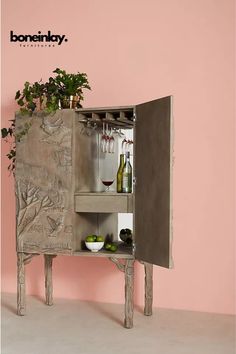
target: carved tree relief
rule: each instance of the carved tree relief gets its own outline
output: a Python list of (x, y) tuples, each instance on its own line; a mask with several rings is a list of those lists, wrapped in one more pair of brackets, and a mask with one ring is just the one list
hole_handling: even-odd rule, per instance
[(24, 233), (22, 232), (29, 230), (36, 218), (42, 210), (50, 207), (54, 205), (54, 204), (48, 195), (40, 196), (40, 188), (30, 185), (30, 183), (27, 183), (23, 191), (21, 189), (21, 184), (19, 180), (17, 183), (17, 189), (18, 209), (17, 216), (18, 238)]
[(29, 119), (31, 119), (31, 127), (27, 135), (17, 145), (16, 182), (17, 212), (17, 228), (18, 250), (27, 252), (32, 251), (38, 251), (45, 252), (51, 249), (59, 251), (67, 250), (71, 248), (72, 229), (72, 217), (73, 203), (71, 187), (72, 183), (72, 121), (73, 117), (69, 116), (62, 112), (57, 113), (44, 116), (37, 116), (33, 118), (18, 116), (16, 120), (16, 128)]

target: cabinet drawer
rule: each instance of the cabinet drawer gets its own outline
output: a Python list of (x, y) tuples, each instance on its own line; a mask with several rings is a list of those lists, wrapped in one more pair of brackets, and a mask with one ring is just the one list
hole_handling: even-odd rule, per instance
[(133, 194), (103, 193), (76, 193), (75, 196), (75, 212), (98, 213), (129, 213), (133, 212)]

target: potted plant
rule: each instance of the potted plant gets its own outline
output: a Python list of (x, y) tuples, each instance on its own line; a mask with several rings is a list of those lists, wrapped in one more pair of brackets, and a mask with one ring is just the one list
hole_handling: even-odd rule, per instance
[(41, 80), (32, 84), (25, 82), (23, 91), (17, 90), (15, 98), (21, 109), (20, 108), (21, 113), (31, 113), (35, 111), (45, 111), (48, 113), (55, 111), (59, 108), (72, 108), (81, 107), (81, 102), (83, 99), (83, 89), (91, 89), (88, 82), (87, 74), (78, 72), (75, 74), (69, 74), (64, 70), (58, 68), (53, 71), (56, 75), (55, 77), (50, 77), (48, 81), (44, 83)]
[(84, 100), (83, 99), (83, 88), (91, 89), (89, 85), (86, 73), (82, 73), (78, 72), (75, 74), (69, 74), (64, 70), (58, 68), (52, 72), (57, 74), (54, 79), (54, 81), (58, 89), (58, 92), (61, 103), (61, 108), (72, 108), (81, 107), (80, 101)]
[[(37, 115), (33, 115), (34, 112), (39, 112), (52, 113), (61, 108), (71, 108), (82, 107), (80, 102), (83, 100), (83, 89), (91, 89), (89, 85), (86, 73), (69, 74), (64, 70), (58, 68), (53, 71), (56, 75), (55, 77), (50, 77), (48, 81), (44, 83), (42, 80), (30, 84), (27, 80), (25, 83), (23, 89), (16, 92), (15, 99), (20, 107), (21, 114), (27, 114), (37, 118)], [(7, 156), (10, 161), (8, 168), (10, 171), (14, 171), (15, 167), (15, 140), (20, 141), (23, 136), (26, 135), (30, 127), (30, 123), (25, 124), (17, 135), (15, 135), (15, 119), (11, 119), (11, 124), (9, 128), (2, 128), (1, 131), (2, 138), (9, 144), (10, 148)]]

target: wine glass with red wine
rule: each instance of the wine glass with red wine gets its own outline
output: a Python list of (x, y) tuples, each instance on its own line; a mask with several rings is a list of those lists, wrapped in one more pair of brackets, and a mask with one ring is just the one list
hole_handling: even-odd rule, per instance
[(105, 192), (109, 192), (109, 187), (113, 184), (114, 180), (115, 179), (111, 180), (102, 180), (103, 185), (106, 186)]
[(100, 154), (102, 155), (100, 159), (100, 177), (102, 184), (106, 187), (105, 192), (109, 192), (110, 191), (110, 187), (113, 183), (115, 179), (116, 175), (117, 163), (116, 159), (114, 158), (114, 154)]

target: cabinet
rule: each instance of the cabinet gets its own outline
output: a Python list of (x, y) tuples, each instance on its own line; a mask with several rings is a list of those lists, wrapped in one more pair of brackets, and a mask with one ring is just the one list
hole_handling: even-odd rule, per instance
[[(115, 263), (125, 276), (125, 327), (131, 328), (133, 324), (133, 291), (134, 261), (138, 260), (144, 263), (146, 276), (145, 289), (145, 314), (152, 314), (152, 264), (159, 265), (167, 268), (171, 267), (172, 211), (171, 201), (172, 157), (172, 114), (171, 109), (172, 97), (170, 96), (133, 106), (86, 108), (74, 110), (60, 110), (53, 114), (45, 114), (39, 113), (32, 117), (16, 115), (16, 133), (19, 133), (26, 124), (30, 125), (28, 132), (16, 145), (16, 169), (15, 173), (16, 189), (16, 239), (18, 263), (17, 292), (17, 306), (19, 315), (25, 314), (25, 265), (36, 255), (45, 255), (45, 279), (46, 301), (48, 305), (52, 305), (52, 262), (54, 257), (58, 255), (84, 256), (95, 257), (106, 257)], [(101, 169), (100, 134), (104, 123), (118, 131), (132, 130), (134, 143), (133, 154), (133, 194), (126, 194), (113, 192), (107, 193), (102, 192), (100, 177)], [(102, 250), (97, 253), (92, 253), (83, 245), (86, 234), (103, 234), (119, 243), (118, 251), (113, 254), (108, 251)], [(127, 247), (118, 240), (118, 213), (132, 213), (134, 241), (132, 247)], [(113, 160), (118, 169), (118, 145), (117, 138)]]

